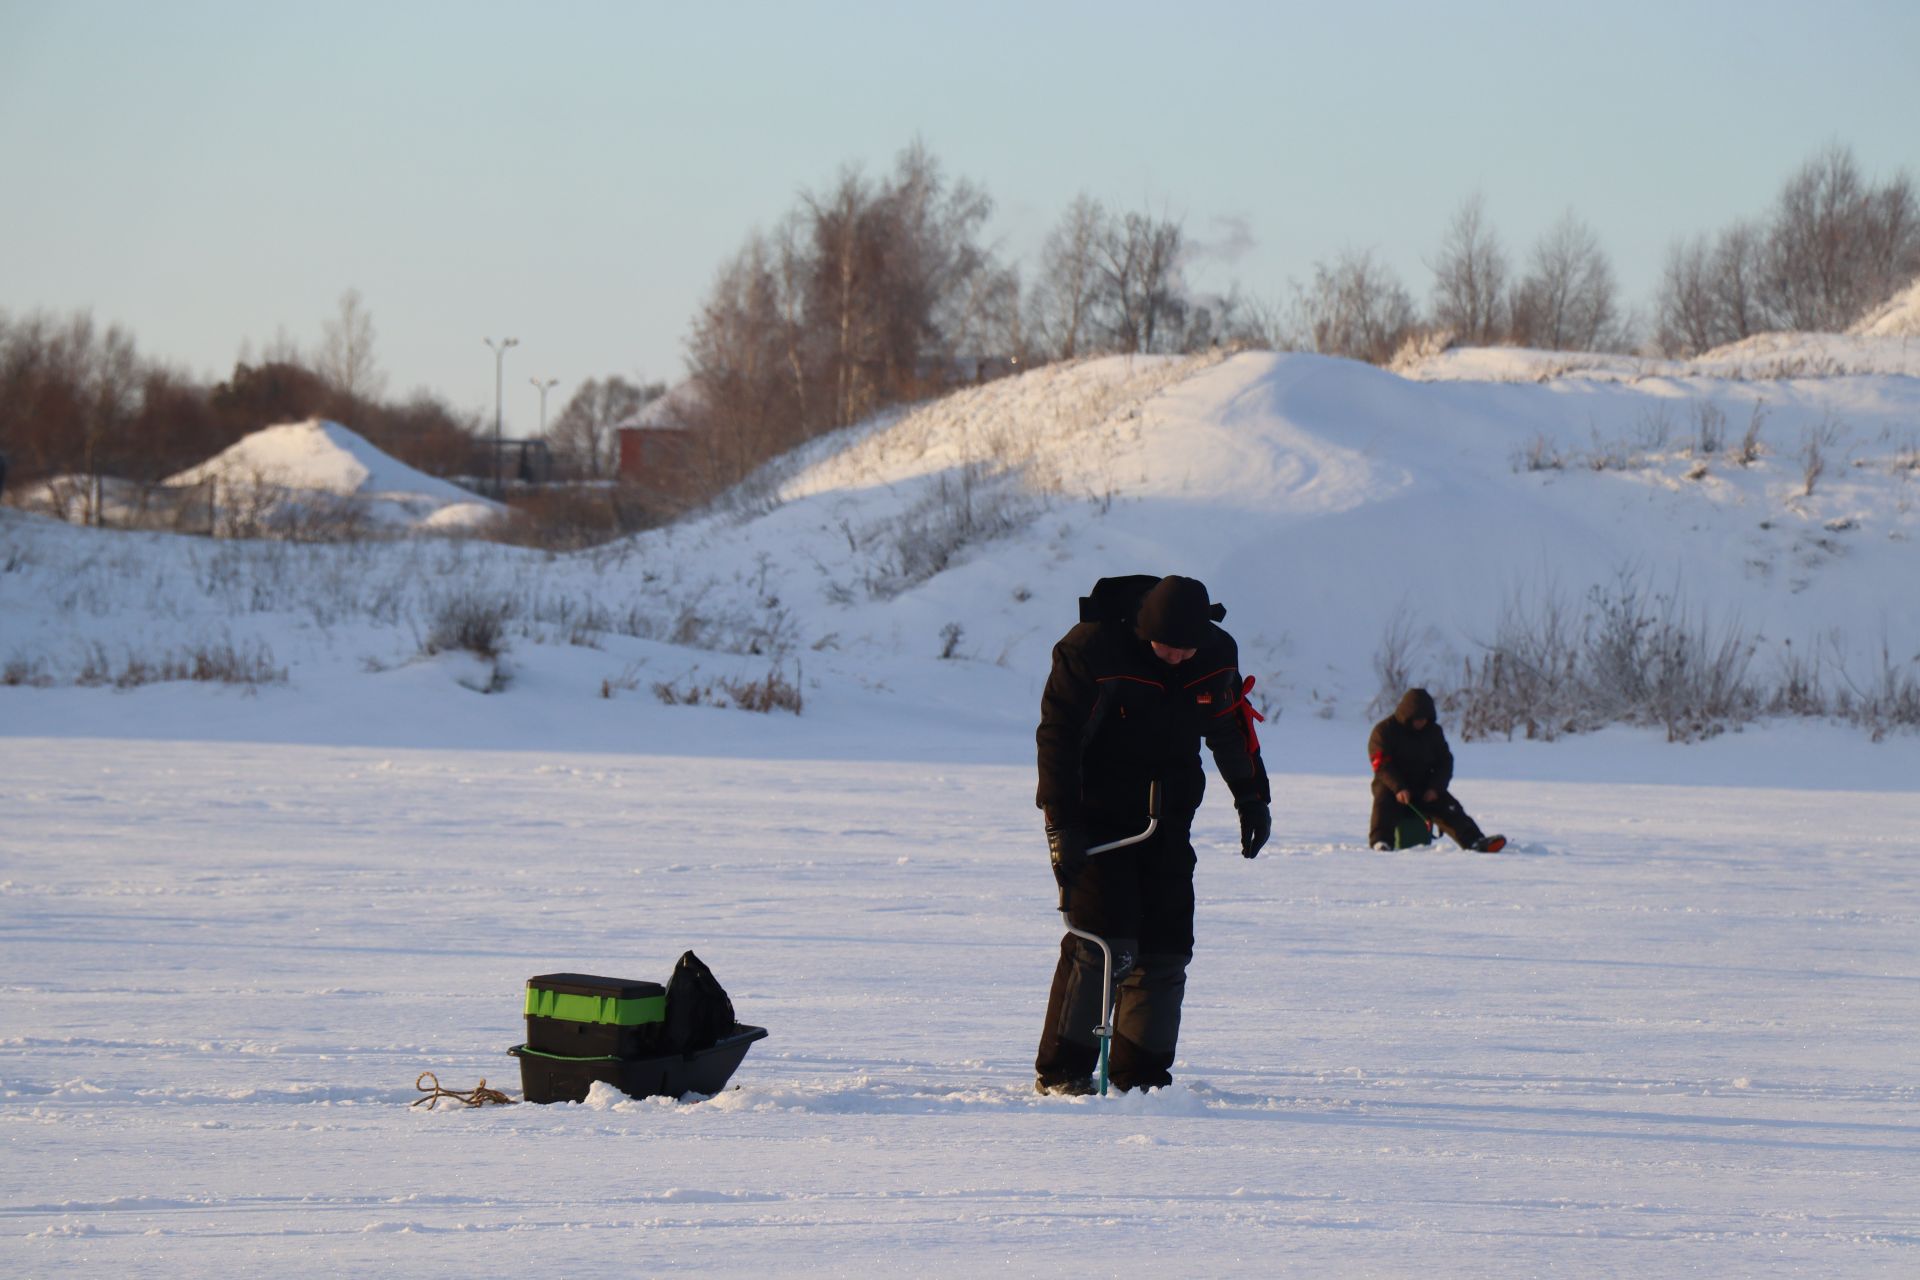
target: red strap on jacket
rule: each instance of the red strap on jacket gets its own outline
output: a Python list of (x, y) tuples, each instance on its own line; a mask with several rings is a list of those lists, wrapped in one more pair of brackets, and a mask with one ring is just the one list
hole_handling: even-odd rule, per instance
[(1245, 678), (1240, 691), (1240, 698), (1236, 706), (1240, 710), (1250, 756), (1257, 754), (1259, 750), (1259, 743), (1254, 726), (1255, 721), (1264, 721), (1265, 717), (1252, 706), (1247, 695), (1254, 686), (1256, 678), (1250, 675)]

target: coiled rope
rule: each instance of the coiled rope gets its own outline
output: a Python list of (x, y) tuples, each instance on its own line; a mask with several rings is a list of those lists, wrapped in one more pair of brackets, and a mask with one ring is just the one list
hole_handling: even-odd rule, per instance
[(442, 1099), (451, 1099), (470, 1107), (489, 1105), (513, 1105), (518, 1101), (495, 1089), (488, 1088), (484, 1077), (474, 1089), (466, 1091), (443, 1088), (433, 1071), (424, 1071), (416, 1079), (416, 1088), (426, 1095), (410, 1103), (410, 1108), (424, 1105), (432, 1111)]

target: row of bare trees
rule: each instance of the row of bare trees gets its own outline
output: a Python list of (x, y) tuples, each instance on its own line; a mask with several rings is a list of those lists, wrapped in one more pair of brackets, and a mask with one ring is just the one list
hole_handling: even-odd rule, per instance
[(1842, 331), (1920, 276), (1920, 201), (1906, 172), (1876, 184), (1864, 176), (1851, 149), (1833, 143), (1811, 158), (1785, 182), (1770, 212), (1762, 218), (1739, 220), (1713, 234), (1680, 239), (1669, 248), (1656, 303), (1656, 344), (1668, 354), (1691, 355), (1768, 330)]
[(1508, 344), (1555, 350), (1608, 350), (1626, 345), (1632, 338), (1611, 263), (1592, 227), (1569, 210), (1533, 244), (1523, 273), (1517, 279), (1498, 235), (1487, 218), (1482, 197), (1476, 194), (1461, 205), (1448, 225), (1431, 266), (1434, 278), (1431, 325), (1467, 345)]
[(1920, 203), (1905, 172), (1877, 184), (1864, 177), (1850, 148), (1826, 147), (1787, 179), (1767, 216), (1736, 222), (1714, 235), (1683, 239), (1671, 246), (1647, 334), (1623, 304), (1610, 260), (1592, 227), (1570, 210), (1538, 239), (1517, 271), (1477, 194), (1456, 210), (1429, 265), (1433, 276), (1431, 306), (1424, 316), (1405, 285), (1370, 251), (1351, 252), (1317, 265), (1313, 279), (1294, 300), (1294, 344), (1383, 364), (1412, 337), (1432, 333), (1470, 345), (1510, 344), (1553, 350), (1627, 350), (1645, 338), (1664, 355), (1691, 355), (1768, 330), (1841, 331), (1920, 276)]
[(1017, 317), (1026, 326), (1017, 335), (1021, 352), (1041, 358), (1070, 359), (1092, 351), (1142, 353), (1195, 350), (1208, 344), (1221, 332), (1221, 302), (1195, 298), (1184, 275), (1189, 250), (1180, 220), (1146, 211), (1114, 212), (1084, 193), (1072, 203), (1043, 243), (1033, 287)]
[(1476, 193), (1457, 209), (1429, 266), (1433, 275), (1431, 307), (1424, 312), (1404, 282), (1373, 250), (1351, 250), (1316, 263), (1311, 281), (1295, 288), (1268, 334), (1271, 344), (1385, 364), (1412, 339), (1431, 335), (1468, 346), (1506, 344), (1557, 350), (1597, 351), (1625, 348), (1633, 339), (1633, 326), (1622, 305), (1612, 265), (1594, 230), (1570, 210), (1536, 241), (1519, 275)]

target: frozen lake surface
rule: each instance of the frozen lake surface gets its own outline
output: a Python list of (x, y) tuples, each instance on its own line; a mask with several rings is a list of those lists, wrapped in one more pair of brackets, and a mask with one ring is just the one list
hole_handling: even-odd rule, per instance
[[(0, 1262), (16, 1275), (877, 1275), (1160, 1275), (1915, 1274), (1920, 1271), (1920, 1090), (1913, 1069), (1920, 1016), (1920, 797), (1866, 792), (1479, 780), (1463, 758), (1462, 798), (1516, 844), (1501, 856), (1364, 850), (1365, 778), (1277, 773), (1274, 845), (1253, 864), (1237, 857), (1226, 798), (1213, 794), (1199, 821), (1199, 937), (1174, 1088), (1143, 1097), (1038, 1099), (1030, 1066), (1058, 934), (1028, 765), (892, 763), (0, 737)], [(661, 981), (688, 947), (710, 963), (746, 1021), (770, 1028), (719, 1098), (411, 1110), (417, 1074), (518, 1092), (521, 987), (530, 975), (566, 969)]]

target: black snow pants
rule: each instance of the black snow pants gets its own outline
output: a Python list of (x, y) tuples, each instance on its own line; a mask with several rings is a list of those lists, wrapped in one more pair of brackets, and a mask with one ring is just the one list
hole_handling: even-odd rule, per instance
[[(1464, 849), (1481, 839), (1484, 832), (1452, 795), (1443, 789), (1431, 803), (1414, 796), (1414, 808)], [(1395, 829), (1404, 819), (1417, 818), (1413, 810), (1400, 804), (1392, 793), (1375, 791), (1367, 839), (1371, 847), (1383, 844), (1393, 847)]]
[[(1193, 948), (1195, 854), (1189, 841), (1193, 811), (1163, 814), (1155, 836), (1144, 843), (1094, 855), (1070, 888), (1068, 918), (1074, 926), (1103, 937), (1112, 949), (1117, 996), (1109, 1070), (1111, 1086), (1122, 1090), (1170, 1085), (1188, 968)], [(1063, 936), (1036, 1061), (1037, 1078), (1045, 1085), (1090, 1078), (1097, 1066), (1103, 960), (1098, 946), (1071, 934)], [(1089, 834), (1095, 845), (1126, 833), (1094, 827)]]

